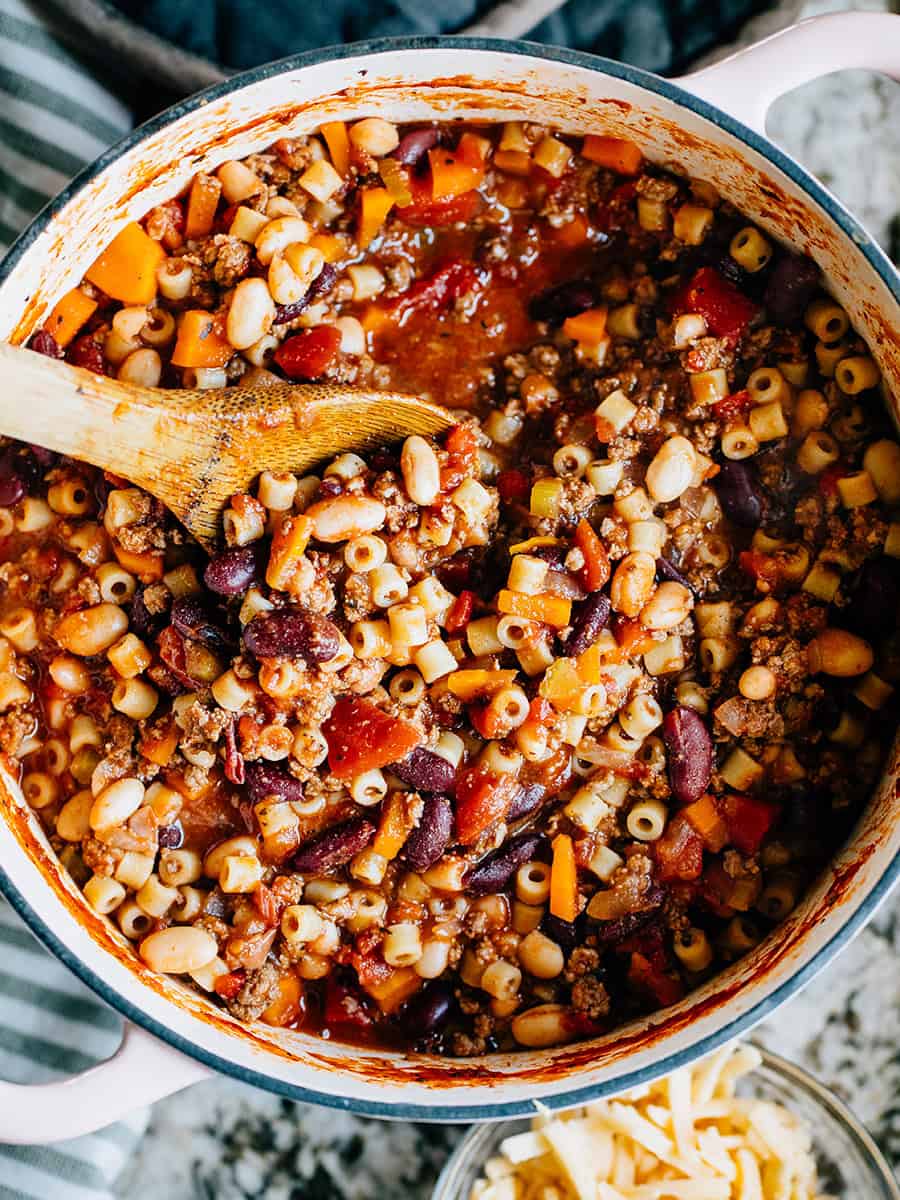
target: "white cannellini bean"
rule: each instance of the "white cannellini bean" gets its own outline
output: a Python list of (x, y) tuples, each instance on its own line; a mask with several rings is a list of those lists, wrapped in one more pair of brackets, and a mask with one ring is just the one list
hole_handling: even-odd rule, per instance
[(192, 926), (172, 926), (151, 934), (142, 941), (139, 948), (140, 957), (154, 971), (171, 974), (182, 974), (198, 970), (208, 965), (217, 955), (217, 945), (215, 939), (205, 930)]
[(306, 515), (313, 520), (313, 534), (316, 539), (326, 542), (340, 542), (372, 532), (383, 525), (386, 515), (385, 507), (381, 502), (367, 497), (348, 495), (342, 495), (320, 501), (306, 510)]
[(248, 278), (240, 281), (236, 286), (226, 320), (226, 334), (229, 342), (237, 349), (247, 349), (270, 331), (275, 315), (275, 304), (265, 280), (258, 278)]
[(307, 243), (311, 234), (311, 227), (300, 217), (287, 216), (277, 218), (269, 222), (260, 232), (255, 243), (257, 257), (262, 265), (268, 266), (276, 253), (283, 252), (289, 246), (295, 243)]
[(412, 500), (418, 505), (427, 506), (433, 504), (440, 491), (440, 469), (436, 453), (430, 444), (420, 435), (411, 435), (404, 443), (401, 454), (401, 469), (406, 490)]
[(647, 468), (645, 481), (648, 492), (655, 501), (663, 503), (677, 499), (692, 483), (696, 459), (694, 448), (688, 439), (679, 435), (667, 439)]
[(396, 126), (378, 117), (361, 119), (349, 128), (349, 140), (359, 149), (375, 157), (379, 157), (391, 153), (399, 143), (399, 136)]
[(141, 781), (135, 778), (122, 778), (114, 782), (101, 791), (92, 804), (90, 811), (90, 825), (93, 830), (103, 830), (113, 828), (127, 821), (143, 803), (145, 790)]

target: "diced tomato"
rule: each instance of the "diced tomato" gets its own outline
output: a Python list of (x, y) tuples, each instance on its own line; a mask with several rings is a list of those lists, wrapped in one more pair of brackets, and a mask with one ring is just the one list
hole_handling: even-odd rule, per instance
[(501, 501), (508, 503), (525, 501), (529, 497), (531, 486), (528, 476), (523, 472), (515, 468), (501, 471), (497, 478), (496, 485)]
[(758, 851), (769, 831), (779, 818), (781, 811), (781, 807), (753, 797), (737, 794), (729, 794), (720, 799), (719, 806), (723, 814), (728, 831), (729, 840), (742, 854), (751, 855)]
[(346, 978), (332, 974), (327, 977), (325, 989), (325, 999), (323, 1016), (325, 1028), (368, 1028), (374, 1023), (369, 1001), (357, 985)]
[(321, 325), (304, 331), (289, 338), (279, 346), (274, 355), (274, 361), (290, 379), (312, 380), (320, 378), (337, 357), (340, 349), (341, 333), (335, 326)]
[(475, 763), (460, 772), (456, 785), (456, 838), (462, 845), (470, 845), (477, 841), (483, 832), (505, 816), (517, 785), (514, 776), (506, 774), (499, 775)]
[(737, 339), (742, 335), (749, 323), (759, 310), (757, 305), (712, 267), (703, 267), (698, 270), (684, 288), (680, 289), (673, 298), (673, 310), (677, 312), (696, 312), (704, 317), (709, 332), (715, 336)]
[(689, 880), (698, 878), (702, 872), (704, 844), (703, 840), (683, 815), (677, 814), (670, 819), (663, 835), (653, 845), (660, 880), (667, 881), (676, 879)]
[(699, 883), (698, 900), (719, 918), (727, 919), (734, 915), (734, 910), (728, 902), (734, 881), (726, 874), (722, 860), (717, 858), (711, 861), (705, 868)]
[(447, 462), (441, 472), (441, 489), (445, 492), (452, 490), (460, 484), (467, 475), (476, 474), (478, 465), (478, 442), (472, 427), (467, 425), (458, 425), (451, 428), (445, 439), (445, 447), (448, 457)]
[(838, 481), (850, 473), (850, 469), (845, 463), (837, 462), (827, 467), (818, 477), (818, 489), (823, 495), (830, 496), (836, 495)]
[(474, 592), (465, 589), (457, 596), (452, 605), (445, 620), (445, 628), (448, 633), (453, 634), (461, 632), (468, 624), (472, 616), (476, 597)]
[(586, 589), (592, 592), (601, 589), (610, 578), (610, 564), (606, 547), (591, 525), (585, 519), (580, 520), (575, 532), (575, 544), (581, 551), (585, 561), (582, 570), (582, 580)]
[(254, 904), (262, 920), (270, 927), (278, 924), (280, 920), (282, 905), (276, 894), (264, 884), (259, 883), (254, 890), (253, 895)]
[(379, 768), (402, 759), (419, 744), (421, 737), (416, 727), (407, 722), (390, 716), (368, 700), (360, 698), (343, 698), (338, 700), (322, 729), (328, 745), (329, 768), (338, 779), (348, 780), (366, 771)]
[(751, 399), (748, 391), (744, 389), (714, 402), (712, 408), (717, 418), (727, 422), (745, 416), (751, 406)]
[(684, 996), (684, 987), (680, 979), (665, 971), (661, 971), (643, 955), (637, 952), (632, 954), (628, 974), (629, 982), (635, 987), (650, 993), (661, 1008), (675, 1003)]
[(449, 308), (452, 303), (472, 289), (479, 281), (479, 276), (473, 264), (459, 260), (451, 260), (441, 265), (428, 276), (415, 282), (399, 297), (381, 306), (382, 311), (396, 323), (401, 323), (412, 314), (427, 313), (435, 314)]
[(739, 553), (739, 565), (748, 574), (771, 589), (777, 584), (779, 575), (777, 562), (771, 556), (756, 550), (747, 550)]
[(411, 204), (395, 210), (397, 218), (414, 227), (436, 227), (469, 221), (477, 214), (483, 203), (480, 193), (474, 189), (458, 195), (435, 200), (431, 196), (430, 179), (426, 188), (417, 188), (415, 179), (412, 184), (413, 200)]
[(216, 217), (215, 224), (216, 233), (227, 234), (233, 222), (239, 206), (237, 204), (227, 205)]
[(214, 980), (213, 987), (216, 994), (225, 1000), (234, 999), (242, 989), (246, 980), (246, 970), (238, 969), (227, 974), (221, 975)]
[(483, 738), (489, 740), (505, 736), (506, 729), (501, 715), (492, 709), (486, 704), (474, 704), (467, 707), (469, 722), (475, 731)]

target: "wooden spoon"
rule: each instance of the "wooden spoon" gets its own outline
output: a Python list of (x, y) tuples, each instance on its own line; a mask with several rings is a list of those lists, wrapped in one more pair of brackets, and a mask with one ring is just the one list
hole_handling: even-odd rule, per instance
[(262, 470), (303, 472), (341, 453), (397, 441), (413, 433), (435, 435), (454, 423), (447, 411), (417, 398), (393, 392), (365, 391), (338, 384), (277, 382), (219, 389), (159, 389), (123, 383), (21, 348), (0, 343), (0, 433), (83, 460), (125, 478), (160, 499), (199, 541), (209, 548), (215, 541), (222, 509), (233, 494), (244, 491)]

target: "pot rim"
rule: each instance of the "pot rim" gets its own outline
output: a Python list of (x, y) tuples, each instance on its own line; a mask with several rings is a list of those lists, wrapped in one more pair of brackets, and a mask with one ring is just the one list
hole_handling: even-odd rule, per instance
[[(416, 52), (424, 50), (483, 51), (561, 63), (621, 79), (700, 115), (770, 161), (816, 202), (865, 257), (900, 305), (900, 273), (866, 230), (828, 190), (783, 150), (733, 117), (684, 88), (650, 72), (585, 52), (547, 46), (529, 41), (443, 35), (375, 39), (303, 52), (241, 73), (182, 100), (132, 131), (79, 173), (59, 195), (45, 206), (11, 247), (0, 264), (0, 287), (55, 216), (96, 176), (151, 135), (211, 102), (262, 81), (313, 66), (387, 52)], [(159, 1022), (110, 984), (68, 948), (31, 905), (0, 864), (0, 890), (35, 936), (76, 976), (121, 1015), (179, 1051), (221, 1073), (287, 1098), (379, 1118), (441, 1122), (493, 1121), (535, 1114), (532, 1101), (502, 1101), (479, 1105), (411, 1103), (350, 1098), (289, 1082), (220, 1056)], [(542, 1106), (557, 1111), (633, 1087), (692, 1062), (750, 1029), (798, 992), (836, 956), (863, 927), (900, 878), (900, 855), (887, 864), (853, 914), (842, 922), (830, 939), (795, 973), (744, 1013), (710, 1034), (648, 1064), (607, 1081), (570, 1088), (542, 1098)]]

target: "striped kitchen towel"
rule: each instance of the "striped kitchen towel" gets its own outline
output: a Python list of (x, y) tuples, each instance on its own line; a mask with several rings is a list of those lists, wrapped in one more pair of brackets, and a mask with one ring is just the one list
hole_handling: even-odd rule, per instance
[[(29, 221), (78, 171), (131, 128), (131, 114), (85, 70), (77, 54), (39, 4), (24, 0), (0, 0), (0, 251), (6, 249)], [(121, 1020), (43, 949), (4, 901), (0, 900), (0, 1076), (11, 1082), (42, 1083), (80, 1072), (112, 1056), (121, 1038)], [(147, 1119), (145, 1112), (90, 1136), (42, 1147), (0, 1146), (0, 1200), (106, 1200), (114, 1181), (143, 1132)]]

